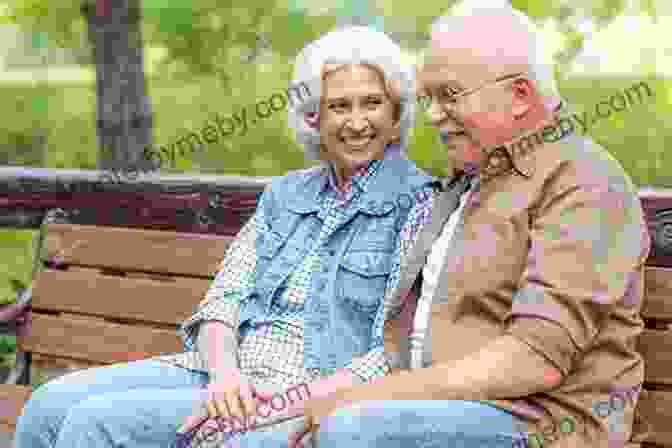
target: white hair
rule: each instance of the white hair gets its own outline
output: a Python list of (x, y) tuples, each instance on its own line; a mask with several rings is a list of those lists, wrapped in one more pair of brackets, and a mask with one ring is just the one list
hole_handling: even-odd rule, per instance
[(555, 77), (553, 56), (545, 47), (542, 33), (526, 14), (512, 7), (508, 0), (464, 0), (453, 8), (450, 14), (440, 17), (433, 22), (431, 29), (431, 36), (432, 40), (444, 30), (449, 31), (464, 17), (484, 15), (492, 16), (496, 15), (507, 18), (515, 29), (528, 36), (526, 44), (525, 54), (527, 55), (528, 75), (533, 82), (544, 99), (546, 109), (552, 112), (564, 101), (560, 95)]
[(362, 26), (347, 26), (327, 33), (305, 47), (296, 58), (291, 89), (307, 85), (310, 93), (306, 100), (290, 105), (288, 111), (288, 124), (296, 133), (297, 142), (303, 145), (306, 158), (310, 160), (319, 160), (321, 143), (319, 129), (316, 124), (319, 117), (322, 88), (322, 72), (324, 64), (368, 64), (379, 68), (384, 76), (386, 85), (391, 81), (396, 84), (400, 98), (400, 151), (405, 157), (409, 131), (415, 126), (417, 99), (415, 69), (409, 64), (404, 64), (401, 47), (384, 33)]

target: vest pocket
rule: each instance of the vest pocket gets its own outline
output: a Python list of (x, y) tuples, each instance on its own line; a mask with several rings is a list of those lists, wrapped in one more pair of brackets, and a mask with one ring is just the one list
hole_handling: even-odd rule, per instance
[(387, 280), (390, 273), (392, 253), (391, 251), (363, 251), (359, 252), (348, 252), (340, 263), (338, 275), (338, 297), (359, 311), (366, 313), (373, 313), (378, 307), (381, 299), (384, 295)]
[(257, 257), (269, 259), (273, 258), (276, 253), (281, 246), (285, 243), (286, 238), (281, 235), (271, 232), (269, 232), (264, 235), (258, 236), (256, 242), (257, 246), (256, 249), (256, 253)]

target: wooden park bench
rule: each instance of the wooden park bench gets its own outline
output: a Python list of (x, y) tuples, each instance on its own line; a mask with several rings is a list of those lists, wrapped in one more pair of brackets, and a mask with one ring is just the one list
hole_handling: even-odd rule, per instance
[[(228, 236), (60, 223), (46, 221), (41, 228), (41, 247), (36, 262), (40, 263), (29, 294), (22, 300), (32, 300), (32, 329), (26, 334), (17, 336), (17, 361), (5, 385), (0, 385), (0, 432), (13, 432), (18, 415), (31, 392), (30, 379), (30, 364), (59, 366), (68, 370), (135, 360), (182, 351), (182, 344), (176, 331), (180, 323), (192, 314), (206, 291), (232, 238)], [(645, 276), (646, 297), (643, 312), (646, 328), (639, 340), (639, 349), (646, 361), (646, 382), (638, 407), (644, 417), (644, 424), (637, 420), (629, 448), (672, 447), (672, 365), (672, 269), (654, 265), (657, 260), (669, 261), (672, 224), (656, 208), (656, 199), (642, 197), (655, 246)], [(400, 328), (393, 321), (386, 332), (386, 345), (389, 351), (396, 351)]]

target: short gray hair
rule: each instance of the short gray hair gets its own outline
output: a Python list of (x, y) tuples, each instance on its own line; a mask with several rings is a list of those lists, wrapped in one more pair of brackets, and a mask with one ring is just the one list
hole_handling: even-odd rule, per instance
[(290, 105), (288, 112), (288, 124), (296, 133), (296, 141), (303, 146), (307, 160), (320, 160), (320, 136), (319, 129), (316, 125), (319, 117), (322, 88), (322, 72), (324, 64), (345, 64), (352, 65), (365, 64), (377, 67), (384, 75), (386, 85), (391, 81), (397, 86), (400, 99), (400, 145), (402, 154), (405, 155), (409, 132), (415, 125), (417, 98), (415, 70), (411, 64), (404, 64), (401, 47), (384, 33), (362, 26), (347, 26), (327, 33), (308, 45), (300, 52), (295, 61), (293, 79), (289, 89), (307, 85), (311, 95), (305, 101)]
[(545, 49), (543, 36), (537, 27), (526, 14), (512, 7), (507, 0), (491, 0), (484, 5), (479, 5), (473, 0), (469, 2), (464, 1), (455, 6), (450, 14), (442, 16), (434, 21), (431, 28), (431, 35), (432, 41), (444, 30), (450, 31), (455, 28), (454, 24), (459, 23), (464, 17), (484, 15), (491, 16), (495, 15), (505, 18), (518, 31), (524, 33), (528, 36), (525, 50), (528, 58), (529, 76), (534, 83), (544, 99), (547, 110), (551, 112), (563, 101), (559, 93), (554, 72), (554, 63), (552, 55)]

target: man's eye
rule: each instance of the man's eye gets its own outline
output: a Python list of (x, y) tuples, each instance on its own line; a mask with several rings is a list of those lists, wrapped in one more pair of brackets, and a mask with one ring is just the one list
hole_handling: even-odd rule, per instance
[(440, 92), (440, 100), (443, 102), (452, 100), (455, 94), (453, 93), (448, 89), (445, 89)]
[(442, 98), (443, 98), (449, 101), (452, 101), (454, 97), (460, 93), (460, 90), (455, 88), (449, 87), (442, 90), (441, 93)]

